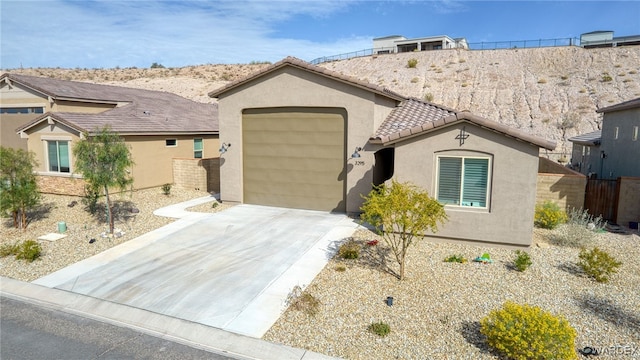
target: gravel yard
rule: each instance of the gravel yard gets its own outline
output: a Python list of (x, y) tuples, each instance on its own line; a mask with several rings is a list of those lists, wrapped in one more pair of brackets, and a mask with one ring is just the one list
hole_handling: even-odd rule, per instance
[[(370, 247), (366, 242), (378, 238), (374, 233), (361, 228), (353, 236), (362, 246), (361, 258), (354, 260), (332, 259), (306, 290), (320, 301), (320, 311), (314, 316), (289, 308), (264, 336), (265, 340), (350, 359), (497, 359), (495, 355), (488, 351), (479, 330), (479, 320), (508, 300), (536, 305), (555, 314), (563, 314), (578, 332), (576, 348), (591, 346), (601, 350), (600, 358), (640, 359), (640, 238), (637, 233), (624, 235), (608, 233), (597, 234), (596, 245), (608, 252), (624, 264), (607, 284), (598, 283), (584, 276), (575, 264), (578, 260), (578, 249), (555, 246), (546, 241), (552, 231), (536, 229), (534, 233), (534, 246), (529, 250), (534, 265), (524, 272), (517, 272), (511, 267), (514, 251), (477, 246), (419, 241), (409, 254), (406, 271), (406, 280), (400, 282), (380, 265), (380, 253), (386, 252), (383, 243)], [(117, 217), (116, 227), (125, 232), (124, 236), (111, 239), (99, 236), (108, 229), (99, 212), (97, 217), (90, 215), (78, 197), (43, 195), (41, 210), (35, 213), (26, 231), (12, 229), (11, 219), (3, 219), (0, 228), (0, 244), (14, 243), (57, 232), (57, 222), (66, 221), (67, 237), (53, 242), (41, 241), (43, 256), (31, 264), (11, 257), (0, 258), (0, 275), (26, 281), (31, 281), (174, 221), (153, 215), (154, 210), (164, 206), (208, 195), (202, 192), (173, 189), (167, 197), (157, 188), (114, 196), (120, 209), (136, 208), (140, 211), (132, 218)], [(366, 329), (372, 322), (384, 321), (391, 326), (391, 333), (382, 339)], [(222, 204), (214, 208), (208, 203), (188, 210), (213, 213), (229, 206)], [(486, 252), (490, 253), (495, 263), (483, 265), (470, 260)], [(461, 254), (471, 262), (463, 264), (442, 262), (447, 256)], [(388, 256), (386, 262), (392, 269), (397, 270), (397, 264)], [(394, 296), (393, 306), (386, 306), (387, 296)]]
[[(541, 244), (530, 249), (533, 265), (524, 272), (514, 271), (510, 265), (515, 256), (512, 250), (420, 241), (408, 257), (406, 280), (401, 282), (380, 268), (377, 254), (382, 242), (374, 247), (364, 244), (378, 236), (367, 230), (359, 230), (353, 237), (362, 241), (363, 256), (356, 260), (332, 259), (306, 290), (321, 302), (317, 316), (312, 316), (289, 308), (263, 338), (268, 340), (331, 355), (352, 359), (497, 359), (495, 355), (488, 351), (479, 332), (479, 320), (508, 300), (535, 305), (553, 313), (564, 315), (578, 332), (576, 348), (591, 346), (601, 350), (601, 358), (640, 359), (640, 239), (637, 235), (599, 234), (596, 244), (624, 263), (608, 284), (598, 283), (582, 275), (576, 265), (579, 250), (551, 245), (543, 241), (551, 232), (536, 228), (534, 238)], [(369, 332), (368, 325), (379, 320), (391, 326), (391, 334), (382, 338)], [(470, 262), (464, 264), (442, 262), (452, 254), (463, 254)], [(494, 263), (485, 265), (470, 261), (486, 252), (490, 253)], [(393, 306), (386, 306), (386, 296), (394, 296)], [(397, 264), (389, 257), (388, 264), (397, 271)]]
[[(32, 281), (53, 272), (153, 230), (170, 223), (176, 219), (161, 217), (153, 215), (154, 210), (172, 204), (209, 195), (205, 192), (174, 188), (169, 195), (164, 195), (159, 187), (120, 194), (112, 195), (112, 199), (120, 210), (120, 215), (115, 217), (115, 228), (124, 232), (124, 236), (111, 238), (101, 236), (102, 232), (108, 231), (108, 224), (104, 221), (105, 215), (103, 199), (97, 204), (103, 208), (93, 216), (86, 210), (79, 197), (43, 194), (40, 208), (32, 213), (26, 230), (14, 229), (11, 218), (2, 218), (0, 226), (0, 245), (11, 244), (21, 241), (34, 240), (43, 235), (58, 232), (58, 222), (65, 222), (67, 227), (64, 238), (54, 241), (39, 240), (43, 250), (41, 257), (32, 263), (18, 260), (11, 256), (0, 258), (0, 275), (24, 281)], [(222, 204), (213, 209), (211, 203), (206, 203), (188, 210), (203, 212), (216, 212), (229, 206)], [(128, 210), (132, 208), (140, 210), (134, 215)], [(96, 239), (94, 243), (88, 243), (92, 239)], [(75, 206), (70, 206), (75, 201)]]

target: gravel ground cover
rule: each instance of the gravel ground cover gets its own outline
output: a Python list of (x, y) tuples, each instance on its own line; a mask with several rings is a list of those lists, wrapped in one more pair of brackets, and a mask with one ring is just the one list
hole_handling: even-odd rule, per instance
[[(380, 267), (380, 253), (386, 252), (382, 242), (375, 246), (369, 246), (365, 242), (379, 238), (369, 230), (358, 230), (353, 236), (362, 246), (362, 254), (358, 260), (333, 259), (305, 290), (321, 302), (318, 313), (314, 316), (289, 308), (265, 335), (263, 339), (349, 359), (495, 359), (499, 357), (489, 351), (479, 330), (479, 321), (492, 310), (500, 307), (507, 300), (539, 306), (546, 311), (564, 315), (577, 331), (576, 349), (591, 346), (601, 350), (600, 358), (640, 359), (640, 239), (637, 235), (599, 234), (595, 244), (624, 263), (607, 284), (598, 283), (583, 275), (577, 266), (579, 249), (554, 246), (545, 241), (552, 231), (536, 229), (534, 235), (536, 244), (529, 250), (534, 265), (522, 273), (514, 270), (511, 263), (515, 256), (513, 250), (454, 244), (419, 241), (409, 254), (405, 280), (401, 282)], [(369, 324), (381, 321), (388, 323), (392, 332), (384, 338), (367, 331)], [(444, 258), (458, 253), (469, 259), (468, 263), (445, 263)], [(494, 263), (485, 265), (471, 261), (485, 252), (490, 253)], [(387, 255), (387, 264), (397, 272), (397, 264)], [(395, 298), (391, 307), (385, 303), (388, 296)]]
[[(332, 259), (306, 290), (320, 302), (319, 312), (314, 316), (289, 308), (265, 335), (263, 339), (349, 359), (494, 359), (499, 358), (488, 350), (479, 331), (479, 320), (508, 300), (535, 305), (553, 313), (564, 315), (578, 332), (576, 347), (592, 346), (601, 350), (600, 358), (640, 359), (640, 243), (639, 235), (600, 233), (594, 243), (624, 263), (608, 284), (600, 284), (584, 276), (576, 265), (579, 249), (551, 245), (547, 240), (554, 232), (537, 228), (534, 232), (534, 246), (529, 250), (534, 265), (524, 272), (514, 271), (511, 261), (516, 257), (511, 250), (468, 245), (419, 241), (409, 254), (405, 280), (401, 282), (386, 271), (381, 259), (394, 271), (398, 267), (388, 253), (382, 241), (373, 247), (365, 243), (380, 238), (369, 230), (361, 229), (352, 236), (363, 247), (358, 260)], [(5, 257), (0, 259), (0, 275), (26, 281), (31, 281), (174, 221), (151, 214), (157, 208), (207, 195), (203, 192), (173, 189), (168, 197), (157, 188), (114, 196), (120, 211), (134, 207), (140, 211), (132, 218), (125, 218), (121, 211), (115, 226), (126, 233), (121, 237), (104, 238), (99, 235), (107, 229), (103, 211), (94, 216), (87, 212), (78, 197), (43, 195), (42, 207), (36, 211), (26, 231), (12, 229), (11, 219), (2, 219), (0, 226), (0, 245), (31, 239), (57, 231), (57, 222), (66, 221), (67, 237), (53, 242), (41, 241), (43, 256), (32, 263)], [(370, 324), (379, 320), (391, 325), (391, 334), (380, 338), (366, 330)], [(202, 212), (214, 212), (226, 209), (230, 205), (206, 203), (187, 210)], [(483, 253), (490, 252), (494, 263), (485, 265), (470, 261)], [(463, 264), (442, 262), (449, 255), (464, 255), (470, 262)], [(388, 296), (395, 298), (392, 307), (385, 304)]]
[[(153, 215), (153, 211), (161, 207), (204, 196), (209, 196), (206, 192), (173, 188), (170, 195), (164, 195), (159, 187), (113, 195), (117, 212), (115, 218), (115, 228), (125, 232), (123, 236), (110, 238), (101, 236), (102, 233), (108, 231), (103, 198), (98, 204), (99, 209), (94, 216), (89, 213), (79, 197), (43, 194), (40, 208), (30, 214), (30, 222), (25, 230), (15, 229), (10, 218), (0, 218), (0, 245), (11, 244), (27, 240), (34, 240), (43, 235), (58, 232), (58, 222), (65, 222), (67, 229), (64, 238), (54, 241), (39, 240), (43, 250), (40, 258), (31, 263), (16, 259), (12, 256), (0, 258), (0, 275), (24, 281), (32, 281), (79, 261), (175, 221), (175, 219), (161, 217)], [(212, 212), (223, 210), (230, 205), (220, 204), (214, 208), (211, 202), (187, 209), (191, 211)], [(134, 214), (129, 210), (133, 208), (140, 211)], [(92, 243), (88, 242), (92, 239), (96, 240)]]

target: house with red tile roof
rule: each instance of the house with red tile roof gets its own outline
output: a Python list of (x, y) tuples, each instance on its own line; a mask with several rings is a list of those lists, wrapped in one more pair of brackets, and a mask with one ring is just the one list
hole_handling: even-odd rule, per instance
[(540, 149), (554, 150), (555, 143), (466, 112), (403, 96), (388, 89), (292, 58), (288, 57), (246, 78), (235, 81), (208, 94), (219, 101), (218, 117), (223, 144), (234, 144), (221, 156), (220, 185), (222, 201), (340, 212), (359, 213), (363, 198), (375, 186), (393, 179), (411, 182), (425, 189), (444, 205), (450, 220), (438, 232), (436, 239), (518, 247), (531, 245), (539, 155)]
[[(6, 73), (0, 76), (2, 146), (24, 148), (35, 153), (39, 164), (37, 171), (42, 191), (82, 195), (84, 186), (79, 174), (74, 172), (74, 161), (72, 151), (74, 144), (86, 135), (90, 136), (107, 125), (121, 136), (129, 147), (135, 164), (131, 170), (134, 180), (134, 188), (139, 189), (160, 186), (166, 183), (174, 183), (213, 191), (217, 190), (217, 165), (219, 143), (218, 138), (217, 105), (198, 103), (167, 92), (154, 91)], [(180, 179), (198, 179), (185, 182)]]

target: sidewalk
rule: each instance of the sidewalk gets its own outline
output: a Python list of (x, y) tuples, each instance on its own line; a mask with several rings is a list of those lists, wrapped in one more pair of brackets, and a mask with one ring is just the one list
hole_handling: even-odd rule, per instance
[(225, 331), (193, 322), (167, 316), (136, 308), (66, 291), (49, 288), (0, 276), (0, 294), (7, 297), (93, 319), (119, 326), (130, 328), (156, 337), (163, 338), (190, 346), (225, 354), (242, 359), (283, 360), (308, 360), (337, 359), (328, 356), (300, 349), (273, 343)]

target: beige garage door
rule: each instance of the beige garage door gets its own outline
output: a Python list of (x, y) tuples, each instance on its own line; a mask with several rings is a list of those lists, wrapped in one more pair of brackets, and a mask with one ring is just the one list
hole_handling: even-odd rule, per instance
[(310, 108), (279, 108), (275, 109), (255, 109), (245, 110), (243, 117), (243, 155), (244, 203), (272, 206), (329, 211), (345, 212), (345, 140), (346, 112), (342, 109)]

